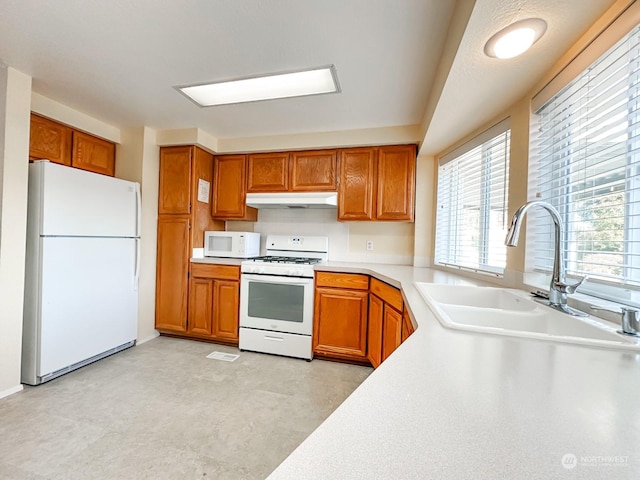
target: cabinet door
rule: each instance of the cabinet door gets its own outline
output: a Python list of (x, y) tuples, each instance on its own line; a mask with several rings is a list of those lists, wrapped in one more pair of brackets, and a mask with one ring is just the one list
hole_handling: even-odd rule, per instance
[(382, 361), (382, 348), (383, 326), (383, 319), (384, 303), (381, 299), (370, 293), (369, 298), (368, 331), (367, 348), (367, 356), (374, 368), (378, 367)]
[(189, 214), (191, 209), (190, 201), (191, 163), (192, 147), (169, 147), (161, 148), (160, 153), (159, 194), (158, 214)]
[(403, 342), (414, 332), (414, 328), (412, 323), (410, 319), (408, 311), (406, 309), (403, 313), (402, 333), (401, 340)]
[(115, 144), (111, 142), (77, 131), (73, 131), (73, 142), (71, 158), (71, 166), (93, 172), (111, 176), (115, 175)]
[(237, 342), (239, 331), (239, 282), (235, 281), (218, 280), (216, 279), (213, 283), (214, 292), (213, 297), (213, 335), (218, 338)]
[(291, 153), (291, 163), (290, 174), (291, 179), (290, 191), (336, 191), (336, 167), (337, 155), (335, 150), (322, 150), (318, 151), (297, 152)]
[(212, 312), (214, 289), (213, 284), (213, 280), (205, 278), (192, 278), (189, 285), (188, 327), (188, 332), (201, 335), (210, 335), (212, 332)]
[(378, 160), (377, 179), (376, 219), (382, 221), (414, 221), (415, 173), (416, 156), (414, 144), (401, 146), (380, 147)]
[(247, 192), (276, 192), (287, 191), (289, 186), (288, 170), (289, 168), (289, 153), (271, 153), (269, 154), (256, 154), (248, 155), (247, 188)]
[(241, 218), (245, 216), (246, 202), (246, 189), (245, 185), (246, 177), (246, 155), (229, 155), (227, 156), (216, 156), (214, 159), (214, 174), (213, 193), (212, 216), (218, 218)]
[(187, 308), (188, 274), (190, 253), (191, 247), (189, 241), (189, 216), (160, 216), (158, 220), (157, 245), (156, 315), (155, 328), (179, 332), (186, 332)]
[(382, 362), (402, 343), (402, 314), (388, 305), (389, 304), (385, 304), (383, 318), (383, 333)]
[(361, 148), (357, 149), (340, 150), (338, 197), (338, 220), (373, 220), (374, 211), (373, 206), (376, 150), (372, 148)]
[(315, 353), (340, 358), (362, 360), (366, 358), (366, 346), (368, 299), (368, 291), (347, 290), (327, 288), (317, 288), (315, 298), (314, 327), (313, 344)]
[(52, 162), (70, 166), (71, 164), (71, 152), (72, 132), (71, 128), (38, 115), (32, 113), (30, 121), (30, 135), (29, 160), (43, 159), (47, 159)]

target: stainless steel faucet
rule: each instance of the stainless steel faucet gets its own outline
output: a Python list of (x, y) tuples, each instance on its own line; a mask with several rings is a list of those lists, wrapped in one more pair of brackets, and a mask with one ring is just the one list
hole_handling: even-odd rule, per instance
[(554, 233), (554, 260), (552, 276), (549, 289), (549, 306), (568, 314), (578, 316), (587, 316), (587, 314), (578, 310), (572, 308), (567, 305), (567, 294), (573, 294), (576, 290), (588, 277), (583, 277), (577, 284), (566, 284), (564, 264), (562, 257), (562, 241), (564, 234), (562, 220), (558, 211), (549, 203), (542, 201), (532, 201), (525, 204), (518, 209), (513, 216), (511, 222), (505, 241), (505, 245), (509, 247), (513, 247), (517, 246), (521, 225), (525, 215), (529, 209), (535, 206), (543, 208), (549, 213), (553, 220), (555, 228)]

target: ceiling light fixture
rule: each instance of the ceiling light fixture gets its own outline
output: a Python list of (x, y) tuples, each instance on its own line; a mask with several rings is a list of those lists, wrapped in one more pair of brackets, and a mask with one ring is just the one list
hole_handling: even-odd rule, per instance
[(331, 66), (299, 71), (266, 75), (213, 83), (176, 87), (181, 92), (200, 106), (211, 106), (251, 102), (274, 99), (314, 95), (340, 92), (335, 66)]
[(515, 22), (496, 33), (486, 43), (484, 49), (485, 54), (491, 57), (502, 59), (512, 58), (523, 53), (531, 47), (546, 31), (547, 25), (544, 20), (537, 18), (530, 18)]

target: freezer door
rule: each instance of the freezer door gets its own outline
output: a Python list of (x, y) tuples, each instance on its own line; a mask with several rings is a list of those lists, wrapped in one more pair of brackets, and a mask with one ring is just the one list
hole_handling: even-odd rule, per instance
[(135, 339), (137, 335), (137, 292), (135, 288), (136, 240), (123, 238), (54, 238), (41, 238), (42, 255), (41, 280), (42, 290), (40, 324), (40, 347), (37, 375), (41, 377), (99, 354)]
[(40, 200), (34, 208), (40, 209), (41, 228), (40, 235), (49, 236), (99, 236), (132, 237), (138, 236), (139, 184), (48, 162), (33, 162), (30, 168), (29, 188), (41, 188)]

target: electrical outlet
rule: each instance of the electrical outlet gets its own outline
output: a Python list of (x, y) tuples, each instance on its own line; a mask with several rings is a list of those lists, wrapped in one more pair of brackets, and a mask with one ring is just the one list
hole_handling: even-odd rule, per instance
[(374, 247), (373, 240), (367, 240), (366, 245), (366, 250), (369, 251), (373, 251), (374, 249)]

